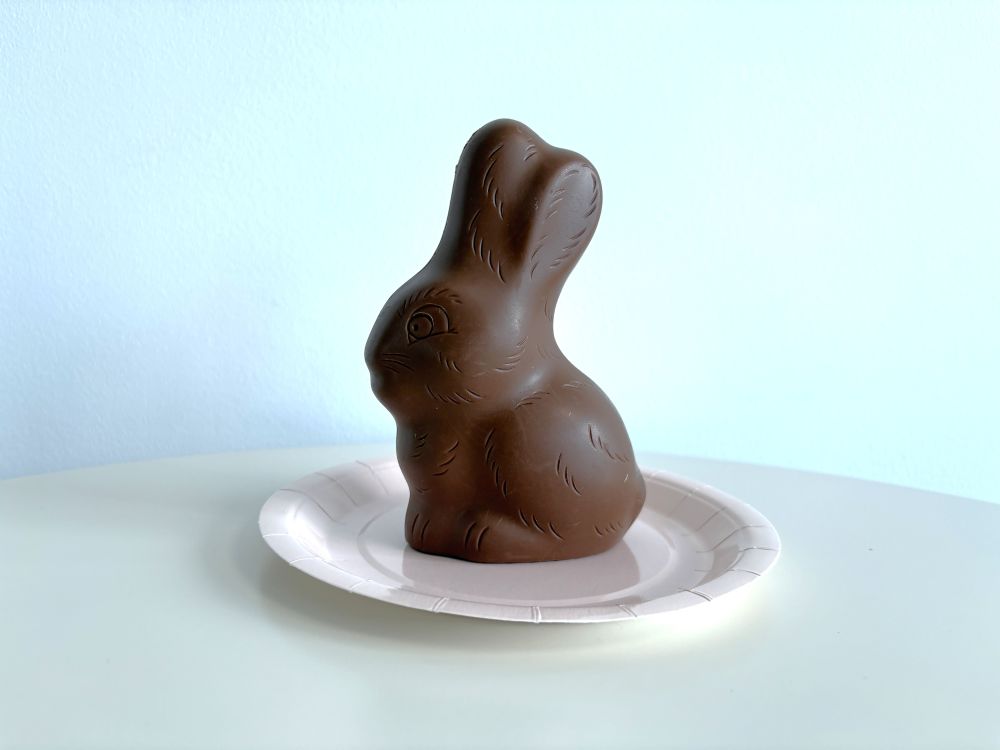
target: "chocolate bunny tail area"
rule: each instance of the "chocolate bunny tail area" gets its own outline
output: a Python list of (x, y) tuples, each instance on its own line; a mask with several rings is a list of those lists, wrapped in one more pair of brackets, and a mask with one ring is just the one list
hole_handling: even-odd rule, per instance
[(440, 243), (428, 263), (391, 296), (376, 321), (364, 351), (375, 394), (397, 421), (397, 457), (410, 491), (404, 531), (409, 544), (419, 551), (479, 562), (529, 562), (575, 558), (603, 552), (618, 542), (635, 520), (645, 500), (645, 487), (622, 419), (603, 391), (565, 358), (553, 335), (553, 321), (560, 290), (594, 234), (602, 206), (601, 182), (594, 167), (578, 153), (550, 146), (523, 124), (499, 119), (475, 132), (458, 161), (448, 217)]

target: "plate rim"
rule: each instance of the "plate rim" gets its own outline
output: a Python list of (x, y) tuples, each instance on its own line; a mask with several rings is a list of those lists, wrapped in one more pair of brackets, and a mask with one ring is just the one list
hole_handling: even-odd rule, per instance
[[(459, 599), (432, 594), (405, 586), (388, 586), (345, 569), (311, 551), (290, 531), (274, 531), (288, 527), (273, 523), (275, 518), (283, 518), (307, 501), (329, 515), (317, 501), (306, 492), (293, 486), (313, 477), (320, 477), (338, 484), (336, 473), (359, 465), (371, 472), (373, 479), (386, 489), (377, 471), (387, 466), (399, 469), (395, 455), (375, 459), (347, 461), (306, 474), (271, 494), (258, 512), (258, 527), (263, 539), (275, 554), (293, 567), (333, 587), (380, 601), (432, 613), (449, 614), (480, 619), (535, 623), (585, 624), (634, 620), (708, 605), (737, 590), (745, 590), (774, 568), (781, 556), (782, 544), (777, 530), (764, 514), (745, 501), (708, 484), (664, 469), (638, 466), (645, 481), (658, 483), (675, 492), (684, 492), (674, 511), (689, 497), (695, 495), (729, 511), (742, 525), (729, 535), (748, 529), (750, 537), (768, 535), (770, 546), (747, 545), (731, 565), (735, 565), (747, 550), (758, 549), (772, 553), (769, 560), (755, 571), (727, 568), (709, 581), (631, 606), (610, 602), (598, 605), (534, 606)], [(711, 595), (697, 590), (707, 582), (714, 583)], [(341, 491), (358, 507), (362, 507), (342, 486)], [(479, 563), (457, 561), (474, 567)], [(744, 572), (743, 577), (730, 574)]]

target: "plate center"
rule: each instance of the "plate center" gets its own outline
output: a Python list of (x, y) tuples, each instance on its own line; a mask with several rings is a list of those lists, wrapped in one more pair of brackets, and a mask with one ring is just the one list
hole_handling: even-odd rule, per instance
[(384, 509), (368, 523), (358, 538), (358, 549), (368, 562), (391, 582), (426, 592), (473, 601), (503, 602), (523, 605), (527, 599), (540, 604), (570, 604), (584, 602), (622, 601), (623, 594), (667, 573), (676, 554), (672, 542), (640, 517), (618, 545), (604, 553), (574, 560), (534, 563), (480, 564), (417, 552), (406, 544), (403, 531), (405, 509), (404, 505), (395, 505)]

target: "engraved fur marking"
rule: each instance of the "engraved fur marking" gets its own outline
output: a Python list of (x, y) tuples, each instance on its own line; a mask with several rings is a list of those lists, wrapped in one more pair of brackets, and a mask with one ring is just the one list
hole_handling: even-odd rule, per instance
[(561, 452), (557, 458), (556, 467), (556, 472), (560, 477), (566, 486), (571, 489), (577, 496), (582, 495), (575, 481), (575, 478), (570, 475), (569, 467), (563, 464), (563, 455)]
[(487, 180), (489, 179), (491, 171), (492, 171), (496, 163), (495, 158), (493, 161), (492, 159), (484, 172), (481, 183), (482, 186), (485, 190), (487, 186)]
[(399, 353), (383, 353), (379, 358), (382, 364), (392, 371), (399, 373), (399, 368), (403, 368), (411, 372), (415, 372), (414, 368), (410, 363), (412, 357)]
[(499, 262), (494, 266), (492, 254), (492, 249), (484, 244), (484, 238), (479, 235), (478, 220), (481, 212), (478, 209), (470, 221), (468, 230), (470, 246), (474, 255), (486, 264), (498, 277), (501, 283), (506, 283), (506, 279), (503, 273)]
[(588, 209), (583, 216), (590, 217), (595, 211), (597, 207), (597, 202), (599, 195), (596, 172), (591, 169), (592, 191), (592, 195)]
[(559, 256), (553, 260), (553, 261), (548, 267), (553, 269), (558, 267), (563, 262), (573, 254), (575, 250), (579, 245), (581, 241), (579, 239), (562, 248)]
[(477, 392), (473, 391), (466, 387), (462, 392), (456, 392), (452, 395), (458, 398), (463, 402), (468, 403), (473, 403), (483, 398), (483, 396)]
[(462, 373), (462, 370), (455, 360), (451, 359), (439, 351), (436, 354), (438, 360), (444, 367), (457, 373)]
[(495, 432), (495, 428), (491, 428), (486, 437), (485, 444), (485, 462), (492, 472), (495, 486), (505, 498), (508, 494), (503, 490), (506, 483), (501, 471), (499, 463), (494, 457), (495, 447), (494, 438)]
[[(559, 533), (551, 522), (547, 523), (547, 528), (540, 523), (532, 513), (531, 520), (534, 529), (543, 534), (550, 534), (561, 541), (564, 541), (564, 537)], [(526, 527), (528, 525), (523, 513), (519, 509), (518, 513)]]
[(535, 260), (537, 255), (544, 246), (546, 241), (548, 237), (548, 233), (543, 233), (538, 242), (536, 246), (533, 250), (530, 257), (531, 260)]
[(448, 403), (461, 406), (462, 405), (471, 404), (483, 398), (482, 395), (468, 388), (448, 394), (440, 394), (433, 390), (430, 386), (425, 383), (424, 388), (428, 395), (435, 400), (441, 403)]
[(523, 406), (529, 406), (537, 403), (546, 397), (552, 395), (548, 392), (544, 391), (537, 391), (519, 400), (514, 407), (515, 410)]
[(628, 517), (605, 525), (601, 528), (595, 525), (594, 528), (600, 537), (608, 534), (612, 534), (618, 532), (628, 524), (629, 520)]
[(442, 459), (437, 465), (438, 471), (433, 472), (432, 476), (441, 476), (447, 473), (451, 464), (457, 456), (457, 450), (460, 442), (456, 439), (455, 443), (446, 450)]
[(476, 539), (475, 544), (475, 549), (479, 552), (481, 545), (482, 541), (486, 534), (486, 533), (490, 531), (490, 526), (485, 526), (479, 533)]
[[(596, 172), (588, 166), (592, 183), (590, 203), (582, 218), (584, 223), (581, 228), (569, 236), (567, 244), (560, 248), (559, 254), (548, 263), (548, 268), (552, 270), (556, 269), (573, 256), (578, 256), (582, 250), (581, 246), (588, 231), (592, 228), (590, 218), (596, 210), (599, 193)], [(543, 226), (561, 209), (560, 205), (568, 188), (564, 186), (569, 179), (580, 173), (580, 169), (571, 169), (561, 177), (557, 186), (551, 193), (552, 199), (543, 220)], [(533, 263), (528, 276), (533, 279), (541, 261), (535, 258), (544, 246), (548, 235), (543, 233), (542, 237), (532, 252), (530, 258)]]
[(425, 383), (424, 388), (430, 397), (442, 403), (446, 402), (445, 398), (439, 394), (438, 394)]
[(479, 216), (481, 212), (481, 209), (477, 209), (471, 218), (467, 228), (467, 232), (472, 232), (474, 226), (475, 226)]
[(441, 287), (431, 287), (412, 294), (404, 300), (397, 312), (397, 317), (401, 318), (409, 307), (417, 302), (431, 298), (444, 298), (456, 304), (462, 304), (461, 298), (456, 293), (449, 289)]
[(414, 459), (420, 458), (426, 445), (428, 434), (427, 432), (420, 434), (414, 433), (415, 444), (410, 456)]
[(628, 463), (628, 458), (611, 450), (604, 441), (600, 434), (595, 432), (593, 424), (588, 424), (588, 432), (590, 441), (595, 449), (603, 451), (613, 460), (623, 463)]
[(523, 357), (527, 340), (527, 335), (516, 344), (514, 352), (506, 356), (501, 364), (493, 368), (495, 372), (508, 372), (516, 368)]
[(495, 185), (495, 180), (493, 175), (491, 174), (497, 162), (497, 156), (500, 150), (504, 147), (505, 143), (500, 143), (487, 156), (489, 163), (485, 170), (481, 181), (481, 185), (489, 198), (493, 206), (497, 211), (500, 219), (503, 220), (503, 199), (499, 192), (499, 185)]

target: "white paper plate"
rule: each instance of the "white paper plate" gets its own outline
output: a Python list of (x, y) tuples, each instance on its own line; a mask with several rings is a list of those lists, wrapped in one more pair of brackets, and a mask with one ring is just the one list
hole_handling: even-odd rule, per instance
[(701, 605), (755, 581), (778, 560), (780, 538), (771, 523), (752, 507), (711, 487), (660, 470), (642, 470), (648, 487), (645, 508), (619, 545), (604, 553), (576, 560), (523, 564), (480, 564), (418, 553), (405, 543), (403, 529), (408, 490), (395, 459), (372, 462), (354, 462), (311, 474), (270, 496), (258, 516), (261, 533), (271, 548), (291, 565), (333, 586), (383, 601), (427, 611), (510, 621), (582, 623), (629, 619)]

